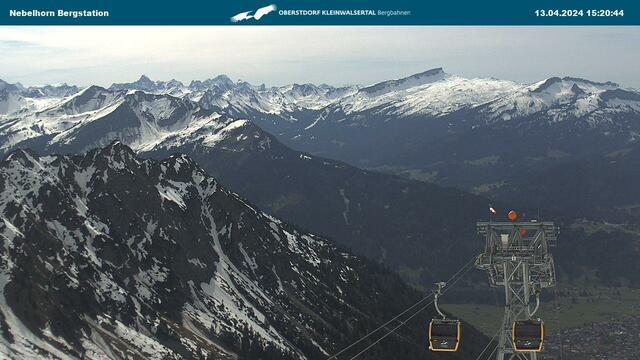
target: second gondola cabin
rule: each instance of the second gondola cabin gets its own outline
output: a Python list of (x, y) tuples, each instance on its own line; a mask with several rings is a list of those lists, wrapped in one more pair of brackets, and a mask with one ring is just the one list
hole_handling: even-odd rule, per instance
[(526, 320), (513, 322), (513, 332), (512, 334), (514, 350), (521, 352), (538, 352), (542, 351), (544, 340), (544, 321), (537, 319), (539, 320)]
[(433, 319), (429, 325), (429, 350), (436, 352), (457, 352), (459, 347), (461, 338), (461, 322), (458, 320), (453, 320)]

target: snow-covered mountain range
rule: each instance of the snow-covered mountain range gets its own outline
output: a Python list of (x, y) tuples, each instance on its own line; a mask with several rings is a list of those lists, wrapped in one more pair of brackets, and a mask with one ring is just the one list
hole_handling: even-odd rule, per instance
[(640, 112), (640, 94), (632, 90), (627, 90), (612, 82), (600, 83), (578, 78), (567, 77), (561, 78), (553, 77), (526, 87), (489, 103), (481, 107), (480, 111), (493, 119), (506, 121), (528, 116), (538, 112), (546, 112), (548, 117), (554, 121), (562, 121), (568, 118), (578, 118), (585, 117), (595, 125), (599, 120), (603, 121), (606, 116), (616, 112)]
[[(362, 254), (396, 268), (412, 268), (411, 281), (424, 285), (456, 266), (445, 257), (452, 246), (470, 255), (478, 244), (462, 241), (473, 237), (473, 230), (460, 225), (480, 218), (489, 200), (452, 189), (444, 189), (425, 182), (457, 187), (486, 196), (508, 193), (512, 183), (525, 190), (527, 177), (590, 156), (621, 156), (636, 144), (640, 132), (639, 93), (610, 82), (601, 83), (569, 77), (548, 79), (529, 85), (494, 79), (469, 79), (449, 74), (438, 68), (396, 80), (390, 80), (369, 86), (337, 88), (325, 85), (255, 86), (242, 81), (233, 81), (224, 75), (186, 85), (177, 81), (153, 81), (143, 76), (139, 81), (102, 88), (95, 85), (72, 92), (66, 86), (33, 98), (21, 85), (2, 83), (2, 93), (28, 104), (0, 114), (0, 152), (5, 154), (17, 148), (30, 148), (44, 154), (84, 152), (118, 139), (143, 157), (164, 158), (175, 152), (186, 153), (229, 188), (242, 194), (270, 213), (315, 232), (324, 234)], [(375, 169), (419, 180), (411, 181), (360, 169)], [(439, 243), (441, 229), (447, 229), (453, 242)], [(634, 205), (621, 202), (615, 205), (624, 209)], [(460, 223), (451, 224), (450, 217), (458, 217)], [(435, 266), (424, 267), (425, 260)]]
[[(195, 80), (186, 85), (177, 80), (163, 81), (154, 81), (143, 75), (136, 82), (112, 84), (108, 89), (92, 87), (82, 90), (91, 94), (97, 90), (122, 95), (137, 91), (186, 99), (198, 104), (201, 108), (221, 112), (231, 116), (254, 119), (261, 117), (274, 119), (268, 115), (275, 115), (285, 122), (299, 124), (298, 129), (302, 135), (321, 122), (358, 123), (362, 126), (372, 126), (375, 118), (382, 117), (386, 119), (412, 117), (442, 117), (461, 110), (474, 110), (493, 120), (511, 120), (545, 112), (556, 121), (569, 117), (598, 117), (601, 113), (640, 111), (640, 95), (634, 89), (625, 89), (612, 82), (600, 83), (578, 78), (566, 77), (562, 78), (552, 77), (530, 85), (490, 78), (476, 78), (470, 79), (446, 73), (441, 67), (395, 80), (390, 80), (367, 86), (334, 87), (329, 85), (297, 84), (275, 87), (255, 85), (239, 80), (235, 82), (224, 74), (204, 81)], [(55, 103), (66, 99), (80, 91), (79, 87), (66, 85), (33, 87), (25, 88), (20, 84), (10, 84), (0, 80), (0, 114), (5, 118), (32, 112), (42, 112)], [(299, 118), (300, 112), (312, 111)]]
[(225, 134), (244, 124), (246, 120), (233, 120), (228, 117), (205, 109), (188, 99), (137, 91), (115, 91), (95, 86), (91, 86), (56, 102), (49, 100), (47, 105), (32, 111), (23, 110), (19, 114), (7, 115), (5, 121), (0, 125), (3, 141), (0, 147), (5, 152), (17, 146), (43, 141), (44, 148), (53, 150), (64, 148), (66, 152), (81, 152), (96, 147), (105, 145), (115, 139), (119, 139), (137, 151), (143, 151), (162, 147), (177, 146), (185, 142), (200, 141), (204, 144), (210, 146), (223, 139)]
[[(350, 115), (370, 111), (375, 114), (385, 114), (390, 116), (403, 117), (417, 114), (432, 115), (443, 115), (465, 107), (482, 104), (521, 89), (522, 85), (513, 82), (493, 79), (469, 79), (445, 73), (441, 68), (437, 68), (401, 79), (395, 80), (390, 80), (359, 89), (359, 91), (345, 97), (325, 110), (328, 117), (334, 114)], [(345, 119), (336, 119), (340, 121)]]
[[(464, 204), (465, 211), (462, 217), (471, 221), (482, 212), (486, 201), (474, 196), (428, 184), (360, 170), (346, 164), (291, 150), (251, 121), (230, 116), (224, 109), (209, 110), (190, 98), (130, 89), (117, 90), (91, 86), (37, 110), (8, 114), (0, 123), (0, 152), (7, 153), (17, 148), (28, 148), (43, 154), (78, 154), (119, 140), (142, 156), (161, 159), (175, 153), (187, 154), (231, 189), (243, 195), (270, 213), (317, 233), (326, 234), (360, 254), (386, 263), (391, 266), (420, 267), (426, 258), (440, 263), (437, 254), (444, 252), (452, 243), (444, 244), (434, 250), (432, 244), (438, 240), (436, 223), (447, 227), (448, 219), (455, 210), (453, 206), (438, 210), (434, 203)], [(420, 272), (412, 281), (422, 284), (460, 264), (454, 262)], [(452, 230), (452, 238), (460, 239), (472, 235), (470, 229)], [(382, 218), (405, 220), (384, 222), (375, 227), (369, 225)], [(462, 245), (466, 252), (476, 251), (473, 242)], [(165, 84), (151, 85), (142, 81), (147, 89), (161, 89)], [(406, 256), (407, 247), (413, 247), (411, 258)], [(192, 85), (194, 89), (210, 85)], [(421, 238), (420, 245), (416, 247), (415, 240)], [(430, 216), (429, 222), (422, 219), (426, 215)]]
[(357, 87), (344, 87), (336, 88), (328, 85), (294, 84), (278, 87), (267, 87), (263, 85), (256, 86), (241, 80), (235, 82), (225, 75), (220, 75), (216, 77), (202, 81), (192, 81), (188, 86), (176, 80), (165, 81), (153, 81), (143, 75), (140, 79), (132, 83), (114, 84), (108, 89), (115, 90), (138, 90), (160, 94), (168, 94), (180, 97), (186, 97), (198, 103), (205, 108), (224, 110), (228, 113), (233, 114), (257, 111), (272, 114), (280, 114), (301, 109), (319, 109), (340, 98), (356, 91)]
[[(420, 295), (395, 279), (392, 275), (340, 249), (327, 240), (303, 231), (264, 213), (234, 193), (229, 192), (185, 155), (176, 155), (161, 161), (139, 159), (131, 149), (117, 142), (82, 155), (70, 156), (40, 156), (28, 150), (13, 151), (0, 165), (0, 325), (0, 357), (16, 359), (54, 358), (65, 359), (322, 359)], [(427, 348), (404, 344), (401, 335), (381, 346), (368, 358), (389, 359), (402, 347), (402, 359), (427, 358)], [(466, 348), (456, 359), (466, 358), (477, 351), (472, 344), (480, 337), (470, 328)], [(419, 322), (404, 331), (412, 338), (425, 336)]]
[[(252, 117), (256, 123), (264, 123), (267, 128), (301, 149), (308, 150), (333, 132), (350, 132), (348, 128), (380, 128), (403, 127), (394, 123), (395, 119), (406, 119), (426, 122), (427, 119), (441, 119), (450, 123), (448, 131), (471, 127), (480, 127), (499, 122), (525, 120), (533, 116), (555, 123), (565, 120), (577, 120), (592, 127), (608, 123), (610, 117), (625, 114), (640, 115), (640, 93), (632, 89), (625, 89), (612, 82), (600, 83), (578, 78), (566, 77), (562, 78), (554, 77), (529, 85), (490, 78), (478, 78), (470, 79), (445, 73), (440, 67), (401, 79), (387, 81), (359, 89), (331, 103), (310, 115), (295, 119), (283, 117), (284, 121), (273, 121), (273, 117)], [(343, 139), (335, 138), (333, 142), (342, 143)]]
[(611, 82), (598, 82), (572, 77), (552, 77), (529, 85), (494, 79), (469, 79), (449, 74), (438, 68), (401, 79), (387, 81), (361, 88), (330, 103), (321, 109), (275, 114), (247, 112), (245, 116), (274, 135), (287, 146), (317, 155), (340, 160), (359, 167), (380, 170), (485, 194), (511, 181), (510, 176), (544, 170), (561, 162), (578, 160), (588, 156), (620, 152), (637, 145), (640, 138), (640, 92)]

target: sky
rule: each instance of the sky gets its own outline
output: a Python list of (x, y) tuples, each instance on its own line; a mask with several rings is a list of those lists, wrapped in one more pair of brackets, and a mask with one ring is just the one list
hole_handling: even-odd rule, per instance
[(307, 82), (337, 85), (357, 84), (364, 85), (405, 76), (440, 66), (448, 73), (468, 77), (489, 77), (531, 83), (553, 76), (575, 76), (597, 81), (613, 81), (628, 87), (640, 88), (640, 72), (637, 67), (640, 51), (640, 27), (266, 27), (262, 26), (230, 27), (219, 26), (203, 27), (75, 27), (0, 27), (0, 79), (31, 85), (61, 83), (107, 86), (114, 82), (130, 82), (145, 74), (155, 80), (176, 79), (185, 82), (226, 74), (235, 80), (241, 79), (256, 84), (264, 83), (270, 86)]

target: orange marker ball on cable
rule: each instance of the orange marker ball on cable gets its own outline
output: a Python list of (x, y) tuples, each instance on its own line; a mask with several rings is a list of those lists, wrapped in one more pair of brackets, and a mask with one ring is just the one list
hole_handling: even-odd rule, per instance
[(513, 222), (517, 221), (518, 217), (518, 215), (516, 211), (513, 210), (509, 211), (509, 212), (507, 216), (509, 220)]

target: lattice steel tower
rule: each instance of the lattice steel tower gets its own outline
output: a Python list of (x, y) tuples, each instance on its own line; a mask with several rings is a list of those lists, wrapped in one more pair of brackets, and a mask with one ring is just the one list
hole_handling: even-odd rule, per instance
[(537, 360), (537, 351), (526, 351), (517, 350), (514, 341), (514, 324), (519, 323), (532, 324), (539, 323), (540, 329), (540, 351), (544, 337), (544, 329), (542, 321), (534, 317), (539, 305), (539, 296), (541, 289), (554, 287), (556, 283), (556, 278), (553, 258), (548, 248), (556, 245), (557, 230), (553, 222), (518, 222), (516, 213), (512, 211), (509, 215), (510, 222), (477, 222), (477, 232), (486, 238), (486, 245), (483, 253), (479, 255), (476, 261), (476, 267), (487, 272), (489, 278), (489, 282), (492, 287), (504, 287), (505, 297), (505, 306), (504, 315), (498, 339), (496, 360), (515, 359)]

